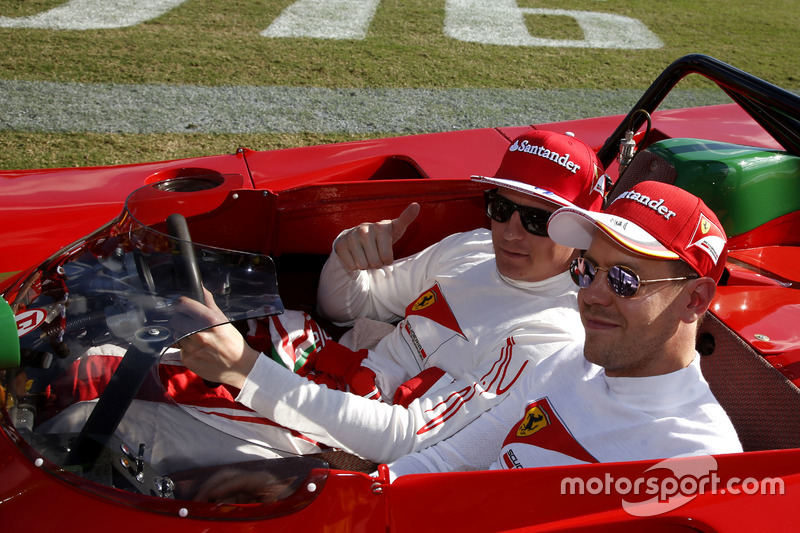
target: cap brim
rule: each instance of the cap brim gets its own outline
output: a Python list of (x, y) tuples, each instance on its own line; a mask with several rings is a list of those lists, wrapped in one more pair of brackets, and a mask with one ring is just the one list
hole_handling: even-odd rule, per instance
[(638, 225), (626, 219), (613, 215), (588, 211), (575, 207), (568, 207), (557, 210), (550, 218), (548, 225), (548, 232), (553, 242), (572, 248), (585, 250), (589, 247), (598, 228), (622, 246), (638, 254), (664, 259), (679, 259), (676, 253), (666, 248), (654, 237)]
[(473, 181), (486, 183), (501, 187), (503, 187), (538, 197), (564, 207), (573, 207), (574, 204), (560, 196), (547, 190), (522, 182), (493, 177), (474, 175), (470, 177)]

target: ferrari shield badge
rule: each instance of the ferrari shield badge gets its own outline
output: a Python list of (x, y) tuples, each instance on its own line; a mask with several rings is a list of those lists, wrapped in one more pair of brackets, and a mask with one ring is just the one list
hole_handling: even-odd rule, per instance
[(531, 435), (542, 429), (550, 424), (549, 418), (546, 412), (537, 405), (535, 405), (528, 409), (516, 433), (518, 437), (526, 437)]

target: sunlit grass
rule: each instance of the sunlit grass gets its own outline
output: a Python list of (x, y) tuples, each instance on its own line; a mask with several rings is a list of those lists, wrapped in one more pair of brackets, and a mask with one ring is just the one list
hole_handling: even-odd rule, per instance
[[(270, 39), (259, 35), (291, 0), (188, 0), (161, 17), (133, 27), (114, 30), (70, 31), (0, 29), (0, 75), (2, 79), (93, 83), (286, 86), (345, 88), (531, 88), (644, 89), (670, 62), (687, 53), (705, 53), (791, 90), (800, 87), (795, 60), (800, 47), (800, 3), (788, 0), (773, 1), (768, 9), (745, 0), (732, 0), (725, 3), (691, 0), (656, 2), (577, 0), (517, 0), (520, 7), (610, 12), (638, 19), (661, 38), (665, 46), (657, 50), (604, 50), (483, 45), (458, 41), (443, 34), (445, 0), (382, 0), (364, 41), (339, 41), (315, 39)], [(293, 135), (139, 135), (41, 134), (0, 131), (0, 168), (29, 168), (129, 163), (230, 152), (240, 145), (264, 149), (346, 140), (355, 136), (303, 134)], [(531, 15), (525, 17), (532, 35), (545, 38), (579, 38), (580, 29), (571, 17)], [(34, 14), (62, 4), (64, 0), (0, 0), (0, 16), (16, 17)]]

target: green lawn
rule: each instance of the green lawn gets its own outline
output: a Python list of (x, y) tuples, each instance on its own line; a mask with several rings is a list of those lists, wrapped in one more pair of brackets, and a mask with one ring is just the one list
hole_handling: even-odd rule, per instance
[[(556, 88), (643, 89), (673, 60), (688, 53), (705, 53), (791, 90), (799, 87), (796, 54), (800, 49), (800, 3), (787, 0), (773, 2), (680, 0), (656, 2), (578, 0), (558, 1), (518, 0), (519, 7), (604, 12), (638, 19), (665, 43), (662, 48), (638, 50), (505, 46), (465, 42), (444, 35), (445, 1), (422, 0), (381, 0), (364, 41), (299, 38), (269, 38), (258, 35), (292, 2), (288, 0), (188, 0), (160, 17), (131, 27), (105, 30), (63, 30), (0, 28), (0, 79), (14, 80), (93, 83), (162, 84), (219, 86), (236, 85), (347, 88), (457, 88), (552, 89)], [(23, 133), (0, 128), (0, 168), (10, 168), (113, 164), (229, 152), (239, 145), (262, 149), (349, 139), (348, 135), (322, 136), (315, 134), (201, 135), (193, 134), (143, 135)], [(582, 32), (572, 17), (553, 15), (529, 15), (524, 19), (533, 37), (581, 39)], [(0, 0), (0, 17), (33, 15), (64, 3), (57, 0)]]

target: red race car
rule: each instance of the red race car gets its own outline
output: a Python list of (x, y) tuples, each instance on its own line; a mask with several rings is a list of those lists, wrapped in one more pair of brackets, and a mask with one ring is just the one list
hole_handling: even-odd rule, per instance
[[(677, 531), (784, 530), (797, 526), (790, 509), (800, 498), (800, 294), (800, 269), (791, 262), (800, 256), (800, 97), (707, 56), (689, 55), (668, 66), (627, 115), (556, 123), (459, 131), (262, 152), (241, 149), (230, 155), (112, 167), (0, 172), (0, 221), (5, 233), (0, 248), (1, 342), (0, 522), (5, 530), (164, 531), (452, 531)], [(213, 325), (191, 320), (175, 311), (177, 295), (202, 299), (205, 285), (231, 322), (272, 315), (291, 308), (314, 312), (319, 271), (339, 230), (364, 222), (397, 216), (412, 200), (423, 204), (419, 222), (396, 245), (397, 256), (412, 254), (452, 233), (487, 225), (482, 209), (484, 184), (469, 181), (470, 174), (491, 175), (512, 139), (531, 128), (570, 132), (594, 147), (609, 176), (609, 198), (642, 179), (667, 181), (699, 195), (718, 215), (729, 237), (730, 253), (726, 269), (697, 340), (704, 375), (738, 431), (744, 454), (512, 470), (413, 475), (389, 482), (385, 468), (368, 469), (356, 458), (335, 454), (297, 455), (218, 431), (183, 408), (157, 375), (180, 338)], [(670, 90), (689, 73), (713, 80), (734, 103), (701, 108), (656, 110)], [(210, 503), (195, 499), (199, 490), (228, 472), (256, 475), (271, 498)]]

